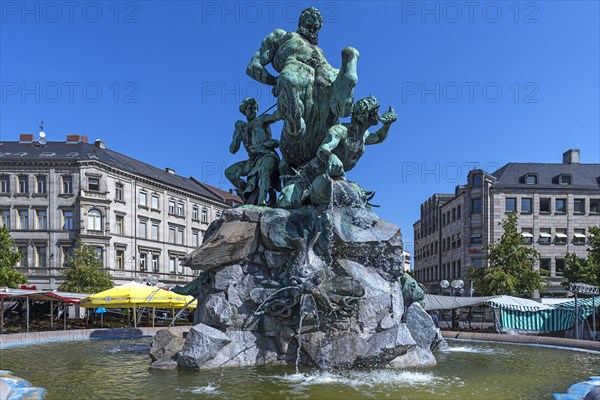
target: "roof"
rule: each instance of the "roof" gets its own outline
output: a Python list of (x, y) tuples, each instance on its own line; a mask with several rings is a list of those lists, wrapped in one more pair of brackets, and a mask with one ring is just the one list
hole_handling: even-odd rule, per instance
[(242, 202), (240, 198), (192, 178), (187, 178), (167, 172), (161, 169), (106, 148), (101, 148), (93, 144), (82, 142), (69, 143), (65, 142), (49, 142), (44, 146), (39, 146), (37, 142), (25, 143), (10, 141), (2, 141), (0, 145), (0, 161), (9, 160), (13, 161), (32, 160), (41, 161), (45, 160), (62, 161), (97, 161), (130, 173), (137, 174), (162, 183), (192, 192), (203, 197), (219, 202), (229, 204), (233, 201)]
[[(570, 189), (600, 189), (600, 164), (576, 164), (554, 163), (508, 163), (493, 173), (492, 174), (497, 180), (493, 186), (497, 188), (531, 187), (538, 189), (555, 189), (559, 187), (567, 187)], [(566, 174), (571, 176), (572, 180), (572, 184), (567, 186), (559, 185), (555, 178), (562, 174)], [(526, 185), (522, 179), (528, 174), (536, 174), (538, 178), (538, 183), (533, 185)]]
[(77, 304), (82, 299), (89, 296), (89, 294), (82, 294), (78, 293), (40, 290), (16, 289), (6, 288), (0, 288), (0, 298), (12, 298), (19, 297), (17, 298), (28, 297), (35, 300), (52, 301), (62, 301), (73, 304)]

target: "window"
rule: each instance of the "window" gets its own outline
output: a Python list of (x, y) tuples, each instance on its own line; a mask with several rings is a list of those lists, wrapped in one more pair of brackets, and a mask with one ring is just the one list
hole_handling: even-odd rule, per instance
[(100, 182), (99, 178), (88, 178), (88, 190), (91, 191), (99, 191), (100, 189)]
[(27, 193), (29, 192), (28, 185), (28, 176), (20, 176), (18, 177), (19, 185), (19, 193)]
[(532, 198), (521, 198), (521, 213), (532, 213)]
[(19, 250), (21, 254), (21, 258), (19, 261), (19, 266), (22, 267), (28, 267), (28, 246), (19, 246)]
[(160, 272), (159, 271), (159, 255), (157, 254), (153, 254), (152, 257), (152, 271), (156, 273)]
[(139, 194), (139, 202), (138, 204), (142, 206), (147, 206), (147, 193), (144, 191), (140, 191)]
[(533, 174), (528, 174), (526, 177), (526, 184), (530, 185), (534, 185), (538, 183), (538, 180), (537, 175)]
[(585, 214), (585, 199), (574, 199), (574, 214)]
[(452, 208), (452, 221), (454, 222), (456, 219), (456, 208)]
[(67, 246), (62, 246), (61, 251), (62, 263), (60, 264), (64, 267), (68, 267), (70, 262), (70, 257), (72, 257), (73, 251), (73, 247)]
[(547, 245), (551, 244), (552, 241), (551, 228), (540, 228), (540, 231), (539, 244)]
[(556, 258), (555, 261), (555, 276), (559, 277), (563, 275), (565, 267), (565, 263), (564, 259), (560, 258)]
[(180, 216), (184, 216), (184, 204), (182, 203), (177, 203), (177, 214)]
[(562, 174), (559, 178), (559, 183), (562, 185), (571, 185), (572, 181), (571, 177), (570, 175)]
[(93, 209), (88, 212), (88, 230), (99, 231), (103, 230), (102, 229), (102, 215), (100, 211)]
[(541, 270), (543, 276), (549, 276), (550, 274), (550, 269), (551, 259), (549, 258), (540, 258), (540, 272)]
[(147, 234), (147, 221), (145, 220), (140, 220), (138, 224), (138, 237), (144, 239), (146, 238)]
[(455, 248), (456, 246), (456, 244), (455, 235), (452, 235), (451, 238), (451, 248)]
[(523, 238), (523, 243), (526, 244), (532, 244), (533, 242), (533, 229), (531, 228), (522, 228), (521, 233), (521, 234)]
[(115, 216), (116, 226), (116, 233), (120, 235), (124, 235), (125, 230), (124, 229), (124, 216), (122, 215), (117, 215)]
[(574, 235), (573, 244), (580, 245), (584, 245), (586, 242), (587, 238), (585, 233), (585, 229), (576, 229), (578, 228), (574, 229)]
[(36, 263), (38, 267), (46, 267), (47, 265), (47, 248), (44, 246), (36, 246)]
[(115, 200), (119, 201), (123, 201), (123, 184), (121, 183), (116, 183), (115, 186)]
[(169, 273), (174, 274), (176, 271), (177, 258), (174, 256), (170, 256), (169, 259)]
[(46, 230), (47, 228), (47, 214), (46, 210), (36, 210), (36, 229), (39, 230)]
[(71, 210), (63, 210), (62, 212), (62, 216), (63, 220), (62, 227), (63, 230), (74, 230), (73, 211)]
[(555, 212), (558, 213), (566, 213), (567, 211), (566, 199), (562, 198), (559, 198), (555, 200)]
[(168, 207), (168, 213), (171, 214), (175, 214), (175, 202), (173, 200), (169, 200)]
[(471, 202), (471, 213), (473, 214), (477, 214), (481, 213), (481, 198), (477, 198), (479, 199), (472, 199)]
[(590, 214), (599, 214), (600, 212), (600, 199), (590, 199)]
[(142, 272), (146, 272), (147, 270), (147, 259), (148, 253), (146, 252), (140, 252), (139, 269)]
[(482, 184), (482, 175), (480, 174), (475, 174), (477, 175), (473, 175), (472, 182), (473, 182), (473, 186), (481, 186)]
[(178, 274), (183, 274), (183, 266), (180, 259), (178, 257), (177, 262), (177, 266)]
[(29, 213), (28, 210), (19, 210), (18, 212), (19, 218), (18, 223), (19, 221), (18, 228), (19, 229), (20, 229), (24, 230), (29, 228), (28, 223), (28, 217)]
[(0, 214), (1, 216), (0, 222), (0, 226), (4, 226), (8, 229), (10, 230), (11, 228), (10, 214), (10, 210), (1, 210)]
[(116, 269), (120, 270), (124, 270), (125, 254), (124, 250), (120, 249), (117, 249), (116, 251), (115, 262)]
[(206, 208), (202, 208), (201, 221), (205, 223), (207, 222), (208, 218), (207, 219), (208, 214), (208, 210)]
[(103, 248), (99, 246), (94, 248), (94, 252), (98, 260), (103, 261)]
[(63, 175), (62, 178), (62, 193), (65, 194), (73, 194), (73, 177), (70, 175)]
[(549, 198), (540, 198), (539, 201), (540, 213), (550, 213), (551, 211), (551, 199)]
[(479, 229), (472, 229), (472, 231), (470, 241), (471, 244), (481, 244), (482, 242), (482, 236), (481, 229), (477, 228)]
[(505, 201), (505, 211), (506, 213), (515, 212), (517, 211), (516, 206), (516, 198), (506, 198)]
[(169, 242), (171, 243), (175, 243), (175, 236), (176, 228), (172, 226), (170, 226), (169, 229)]
[(48, 193), (47, 192), (47, 181), (46, 176), (42, 175), (36, 177), (37, 183), (37, 193), (42, 194)]
[(180, 227), (178, 227), (176, 233), (176, 244), (183, 244), (184, 242), (184, 228)]
[(471, 260), (473, 267), (478, 268), (482, 268), (483, 266), (483, 258), (477, 257), (479, 258), (472, 258)]
[(461, 205), (458, 205), (457, 208), (457, 219), (460, 219), (461, 217)]
[(153, 194), (151, 200), (151, 208), (157, 210), (159, 209), (159, 197), (157, 194)]
[(446, 218), (445, 218), (446, 216), (444, 212), (442, 215), (442, 224), (443, 226), (446, 225)]
[(567, 239), (568, 239), (567, 235), (566, 228), (556, 228), (555, 237), (555, 244), (559, 245), (563, 245), (567, 244)]
[(3, 193), (10, 193), (10, 176), (8, 175), (2, 175), (0, 185), (0, 192)]
[(157, 241), (159, 240), (159, 223), (157, 222), (153, 222), (151, 228), (151, 239)]
[(199, 210), (198, 206), (193, 206), (192, 211), (192, 220), (194, 221), (198, 221), (199, 219)]
[(457, 241), (456, 239), (457, 244), (456, 245), (457, 247), (461, 247), (461, 236), (459, 232), (457, 235)]

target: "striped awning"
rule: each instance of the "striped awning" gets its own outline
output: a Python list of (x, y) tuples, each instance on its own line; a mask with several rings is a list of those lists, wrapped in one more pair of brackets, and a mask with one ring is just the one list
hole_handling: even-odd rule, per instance
[[(576, 316), (575, 307), (575, 300), (550, 306), (548, 309), (536, 311), (525, 311), (506, 309), (500, 309), (500, 318), (502, 327), (508, 329), (528, 331), (543, 331), (547, 332), (556, 331), (562, 331), (570, 329), (575, 325)], [(578, 299), (578, 317), (579, 321), (583, 321), (593, 312), (593, 308), (600, 308), (600, 298)]]
[(504, 310), (527, 311), (536, 311), (548, 309), (552, 307), (533, 300), (520, 298), (509, 296), (499, 296), (492, 299), (485, 302), (485, 303), (493, 308), (499, 308)]

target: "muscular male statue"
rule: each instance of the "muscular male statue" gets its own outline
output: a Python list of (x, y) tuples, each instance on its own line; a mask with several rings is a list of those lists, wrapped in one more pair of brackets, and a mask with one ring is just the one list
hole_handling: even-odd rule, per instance
[[(398, 119), (392, 107), (380, 117), (379, 114), (379, 102), (371, 95), (370, 97), (358, 100), (352, 109), (352, 118), (350, 123), (337, 124), (330, 128), (318, 149), (316, 157), (298, 171), (283, 188), (278, 201), (279, 206), (289, 208), (299, 207), (308, 197), (311, 204), (327, 204), (331, 199), (331, 181), (333, 180), (345, 178), (345, 172), (353, 169), (365, 151), (365, 145), (369, 145), (381, 143), (387, 138), (391, 124)], [(367, 129), (378, 124), (378, 121), (384, 125), (375, 132), (371, 132)], [(359, 185), (354, 185), (356, 191), (360, 191)]]
[[(338, 118), (347, 117), (350, 113), (353, 101), (353, 91), (358, 79), (356, 70), (359, 52), (350, 46), (342, 50), (342, 70), (334, 69), (327, 61), (323, 52), (318, 46), (318, 33), (322, 26), (322, 19), (318, 10), (312, 7), (303, 11), (300, 16), (297, 32), (287, 32), (277, 28), (264, 39), (259, 49), (252, 58), (247, 68), (247, 75), (260, 82), (274, 87), (274, 93), (277, 97), (278, 109), (284, 122), (281, 138), (281, 150), (283, 159), (282, 174), (291, 170), (287, 167), (296, 168), (305, 164), (313, 158), (329, 127), (338, 123)], [(279, 76), (275, 77), (264, 67), (271, 64), (275, 71), (279, 72)]]
[[(267, 205), (267, 195), (270, 195), (271, 202), (275, 202), (275, 191), (280, 189), (278, 172), (279, 157), (275, 150), (279, 145), (279, 141), (272, 139), (270, 125), (281, 119), (277, 111), (273, 114), (266, 114), (256, 117), (259, 108), (257, 100), (250, 98), (246, 98), (239, 107), (240, 112), (246, 116), (247, 122), (240, 120), (236, 122), (232, 141), (230, 147), (230, 152), (235, 155), (238, 151), (242, 142), (250, 158), (245, 161), (235, 163), (225, 170), (226, 177), (234, 186), (239, 194), (248, 204)], [(246, 175), (246, 180), (241, 178)]]

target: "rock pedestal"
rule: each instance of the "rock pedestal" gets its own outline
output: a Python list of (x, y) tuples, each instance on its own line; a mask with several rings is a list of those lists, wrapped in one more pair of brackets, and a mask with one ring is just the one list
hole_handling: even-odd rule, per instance
[(251, 206), (243, 206), (223, 212), (222, 217), (211, 224), (200, 247), (187, 257), (186, 265), (201, 272), (196, 281), (176, 291), (196, 295), (200, 301), (195, 316), (194, 326), (186, 338), (182, 349), (175, 358), (179, 367), (204, 368), (274, 364), (292, 364), (323, 368), (429, 365), (436, 363), (431, 351), (437, 342), (436, 327), (418, 303), (414, 303), (405, 311), (405, 305), (398, 279), (402, 274), (402, 238), (399, 228), (380, 219), (366, 207), (309, 207), (291, 210)]

